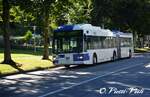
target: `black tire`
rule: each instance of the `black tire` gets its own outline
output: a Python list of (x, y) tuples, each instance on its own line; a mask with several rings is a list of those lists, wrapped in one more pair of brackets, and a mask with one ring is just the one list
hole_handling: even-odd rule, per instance
[(129, 52), (129, 57), (127, 58), (131, 58), (132, 57), (132, 53), (130, 49)]
[(117, 60), (117, 56), (115, 51), (113, 54), (112, 62), (113, 61)]
[(65, 65), (64, 64), (65, 68), (70, 68), (70, 65)]
[(93, 63), (94, 65), (97, 64), (97, 57), (95, 53), (93, 56)]

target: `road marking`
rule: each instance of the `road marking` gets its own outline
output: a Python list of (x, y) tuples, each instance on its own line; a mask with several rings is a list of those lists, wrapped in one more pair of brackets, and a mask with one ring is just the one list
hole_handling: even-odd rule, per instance
[(44, 97), (57, 93), (62, 92), (62, 91), (70, 89), (74, 87), (79, 86), (81, 85), (89, 82), (97, 79), (103, 77), (113, 74), (118, 72), (132, 68), (138, 66), (142, 65), (145, 63), (140, 63), (140, 64), (132, 66), (127, 66), (129, 67), (124, 68), (111, 72), (107, 73), (103, 75), (98, 76), (91, 79), (86, 80), (71, 86), (64, 88), (53, 91), (40, 96), (38, 97)]

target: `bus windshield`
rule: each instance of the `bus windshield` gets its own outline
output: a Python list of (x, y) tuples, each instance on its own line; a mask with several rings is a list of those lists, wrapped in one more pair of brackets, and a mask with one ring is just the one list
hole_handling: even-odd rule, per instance
[(53, 53), (57, 53), (55, 54), (62, 53), (73, 53), (82, 52), (83, 48), (83, 31), (68, 31), (70, 32), (66, 31), (68, 32), (58, 32), (54, 33), (53, 44)]

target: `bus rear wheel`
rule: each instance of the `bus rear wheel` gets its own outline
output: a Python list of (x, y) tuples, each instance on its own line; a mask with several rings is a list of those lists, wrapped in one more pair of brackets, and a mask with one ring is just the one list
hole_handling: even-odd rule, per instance
[(129, 53), (129, 57), (127, 58), (131, 58), (132, 57), (132, 53), (130, 49)]
[(94, 65), (97, 64), (97, 56), (95, 54), (93, 57), (93, 63)]

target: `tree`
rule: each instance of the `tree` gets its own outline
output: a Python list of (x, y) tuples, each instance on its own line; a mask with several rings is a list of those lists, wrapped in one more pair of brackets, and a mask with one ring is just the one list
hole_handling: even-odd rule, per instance
[(3, 33), (4, 45), (4, 61), (1, 63), (8, 64), (14, 65), (15, 62), (12, 60), (11, 54), (11, 50), (10, 37), (10, 10), (13, 4), (14, 4), (18, 1), (16, 0), (11, 0), (13, 1), (9, 0), (2, 0), (0, 3), (1, 5), (0, 6), (2, 9), (2, 13), (1, 17), (2, 17), (3, 26), (2, 29), (3, 31), (2, 35)]
[(150, 8), (149, 4), (150, 5), (148, 1), (150, 0), (129, 0), (131, 1), (123, 0), (114, 0), (114, 4), (112, 18), (113, 24), (115, 28), (116, 26), (116, 28), (121, 30), (122, 31), (131, 32), (135, 35), (134, 36), (135, 43), (141, 44), (143, 44), (139, 46), (144, 47), (144, 39), (142, 39), (141, 43), (139, 43), (136, 41), (140, 39), (136, 37), (144, 38), (145, 35), (149, 33), (150, 19), (149, 20), (150, 14)]
[(149, 0), (94, 0), (93, 5), (94, 8), (92, 12), (92, 18), (91, 23), (94, 25), (100, 25), (104, 24), (105, 25), (109, 28), (117, 30), (132, 32), (136, 32), (146, 34), (145, 32), (150, 31), (147, 29), (146, 31), (145, 28), (149, 28), (149, 18), (148, 18), (150, 15), (150, 4)]
[(49, 59), (49, 33), (48, 35), (49, 31), (49, 20), (50, 8), (52, 4), (55, 0), (24, 0), (24, 2), (23, 2), (20, 0), (11, 0), (12, 4), (17, 5), (19, 6), (27, 12), (32, 12), (35, 16), (36, 17), (37, 17), (37, 13), (38, 11), (43, 19), (42, 20), (42, 28), (43, 32), (42, 35), (43, 33), (44, 43), (44, 47), (43, 58), (41, 59)]
[(4, 0), (2, 1), (3, 9), (2, 19), (3, 21), (3, 31), (4, 43), (5, 41), (4, 46), (4, 59), (3, 63), (8, 64), (14, 63), (11, 57), (11, 45), (10, 47), (11, 43), (10, 45), (10, 39), (9, 24), (9, 17), (10, 19), (9, 15), (10, 17), (9, 12), (10, 8), (9, 1), (8, 0)]
[(93, 8), (92, 7), (92, 1), (90, 0), (83, 0), (85, 1), (81, 0), (69, 0), (70, 4), (70, 5), (65, 6), (68, 8), (68, 11), (67, 11), (65, 16), (68, 21), (68, 23), (74, 24), (79, 23), (89, 23), (89, 22), (91, 18), (91, 12)]
[(111, 19), (110, 20), (111, 16), (112, 12), (113, 12), (112, 5), (112, 0), (93, 0), (93, 9), (91, 13), (91, 24), (97, 26), (108, 25), (109, 24)]
[[(32, 16), (33, 14), (35, 18), (34, 22), (35, 21), (34, 25), (37, 25), (41, 27), (43, 33), (42, 33), (44, 41), (44, 47), (43, 58), (41, 59), (49, 59), (49, 38), (52, 33), (51, 27), (52, 29), (53, 27), (53, 25), (58, 25), (65, 24), (70, 22), (71, 23), (80, 23), (87, 22), (90, 18), (90, 13), (91, 9), (90, 9), (92, 2), (91, 4), (91, 0), (87, 0), (83, 1), (79, 0), (64, 0), (66, 1), (58, 0), (24, 0), (24, 2), (23, 2), (20, 0), (10, 0), (12, 4), (13, 5), (20, 6), (21, 9), (26, 11), (32, 13)], [(17, 9), (18, 11), (18, 8), (14, 8)], [(16, 18), (15, 19), (16, 21)]]
[(40, 0), (40, 2), (39, 3), (43, 5), (40, 7), (41, 14), (42, 12), (43, 22), (43, 33), (44, 43), (44, 47), (43, 58), (41, 59), (49, 59), (49, 23), (50, 9), (53, 2), (54, 4), (55, 0)]

